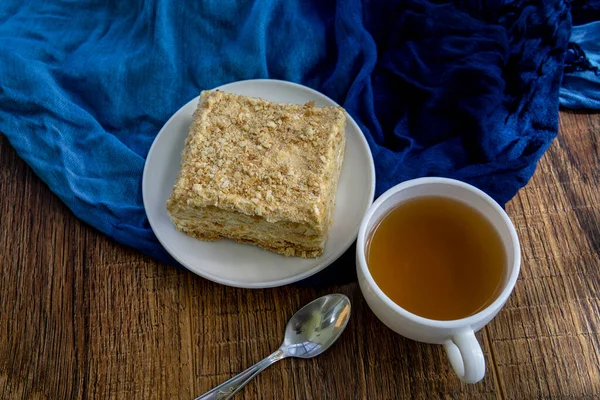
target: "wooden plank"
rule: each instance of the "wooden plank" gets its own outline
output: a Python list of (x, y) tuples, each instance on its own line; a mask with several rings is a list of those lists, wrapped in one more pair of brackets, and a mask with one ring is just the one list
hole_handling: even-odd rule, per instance
[(118, 244), (77, 220), (17, 156), (9, 146), (5, 137), (0, 136), (0, 264), (2, 275), (0, 282), (0, 398), (12, 399), (53, 398), (192, 398), (195, 392), (190, 377), (189, 315), (187, 306), (188, 274), (158, 263)]
[(598, 143), (600, 132), (600, 116), (562, 112), (559, 138), (554, 142), (541, 162), (533, 179), (508, 206), (508, 211), (515, 222), (523, 249), (522, 273), (514, 294), (503, 311), (488, 327), (499, 373), (500, 383), (508, 398), (558, 398), (563, 397), (588, 398), (600, 396), (600, 297), (600, 203), (599, 176), (600, 158)]
[(71, 266), (81, 264), (83, 254), (79, 239), (82, 225), (69, 215), (67, 209), (48, 192), (34, 175), (7, 145), (6, 139), (2, 136), (0, 143), (1, 174), (0, 179), (0, 267), (2, 271), (0, 282), (0, 398), (39, 398), (48, 396), (56, 398), (69, 398), (81, 395), (81, 338), (78, 334), (82, 326), (82, 319), (78, 307), (83, 298), (76, 288), (82, 281), (82, 271)]
[[(188, 289), (187, 274), (144, 257), (129, 249), (125, 249), (106, 240), (98, 241), (98, 233), (88, 230), (85, 240), (93, 244), (94, 252), (87, 252), (85, 265), (87, 310), (84, 315), (87, 329), (87, 380), (84, 386), (84, 398), (192, 398), (194, 392), (190, 374), (191, 368), (189, 317), (186, 293)], [(119, 255), (109, 263), (95, 264), (101, 253)]]

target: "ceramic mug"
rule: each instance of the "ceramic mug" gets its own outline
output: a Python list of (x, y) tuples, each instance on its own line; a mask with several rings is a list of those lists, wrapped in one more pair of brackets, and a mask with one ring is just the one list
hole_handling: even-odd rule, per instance
[[(388, 190), (373, 203), (365, 215), (360, 227), (357, 240), (357, 271), (360, 288), (368, 305), (377, 317), (392, 330), (410, 339), (427, 343), (442, 344), (446, 351), (453, 369), (461, 380), (467, 383), (479, 382), (485, 376), (485, 362), (481, 347), (474, 334), (494, 318), (506, 302), (514, 287), (519, 273), (521, 259), (519, 241), (513, 224), (503, 209), (490, 197), (480, 190), (468, 184), (450, 179), (433, 177), (416, 179), (404, 182)], [(366, 262), (365, 247), (369, 236), (374, 226), (393, 209), (407, 200), (428, 196), (439, 196), (457, 200), (468, 205), (482, 213), (493, 225), (500, 235), (507, 257), (505, 280), (502, 291), (488, 307), (468, 317), (456, 320), (435, 320), (421, 317), (406, 310), (392, 301), (379, 287), (372, 277)]]

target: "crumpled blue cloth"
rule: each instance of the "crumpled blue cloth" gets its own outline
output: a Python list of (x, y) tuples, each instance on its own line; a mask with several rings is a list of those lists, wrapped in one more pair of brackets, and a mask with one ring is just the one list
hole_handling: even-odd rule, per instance
[(565, 60), (564, 74), (560, 92), (560, 105), (566, 108), (600, 110), (600, 0), (574, 0), (572, 6), (572, 31)]
[(560, 104), (566, 108), (577, 109), (589, 109), (600, 110), (600, 20), (582, 25), (573, 27), (568, 50), (562, 85), (560, 91)]
[(277, 78), (301, 83), (321, 91), (343, 105), (358, 122), (371, 146), (377, 172), (377, 195), (403, 180), (424, 176), (445, 176), (471, 182), (504, 205), (531, 177), (539, 159), (557, 133), (559, 94), (563, 64), (571, 27), (570, 9), (565, 1), (436, 1), (414, 0), (390, 1), (324, 1), (282, 0), (247, 2), (181, 0), (127, 1), (79, 0), (75, 1), (3, 0), (0, 4), (0, 128), (18, 153), (69, 207), (75, 215), (120, 242), (136, 248), (162, 261), (172, 261), (151, 232), (143, 207), (140, 186), (145, 157), (157, 132), (176, 110), (203, 90), (240, 79)]

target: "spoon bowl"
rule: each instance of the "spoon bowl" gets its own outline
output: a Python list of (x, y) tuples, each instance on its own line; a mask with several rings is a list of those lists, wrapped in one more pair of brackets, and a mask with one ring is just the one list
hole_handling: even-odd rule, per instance
[(311, 358), (323, 353), (339, 338), (347, 325), (350, 317), (351, 305), (347, 296), (340, 294), (331, 294), (319, 298), (306, 305), (294, 314), (287, 324), (283, 343), (279, 349), (269, 356), (258, 363), (199, 397), (195, 400), (222, 400), (229, 399), (258, 374), (274, 363), (286, 357)]
[(287, 356), (302, 358), (311, 358), (321, 354), (327, 349), (338, 339), (348, 323), (350, 315), (350, 300), (343, 294), (331, 294), (317, 299), (297, 311), (287, 324), (284, 341), (280, 349), (284, 351)]

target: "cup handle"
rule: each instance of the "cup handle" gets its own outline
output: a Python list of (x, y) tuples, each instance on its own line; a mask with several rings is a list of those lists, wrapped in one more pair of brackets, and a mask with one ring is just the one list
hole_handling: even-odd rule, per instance
[(483, 379), (485, 372), (485, 360), (482, 352), (481, 347), (476, 338), (472, 329), (458, 334), (445, 342), (444, 346), (451, 364), (458, 377), (465, 383), (475, 383)]

